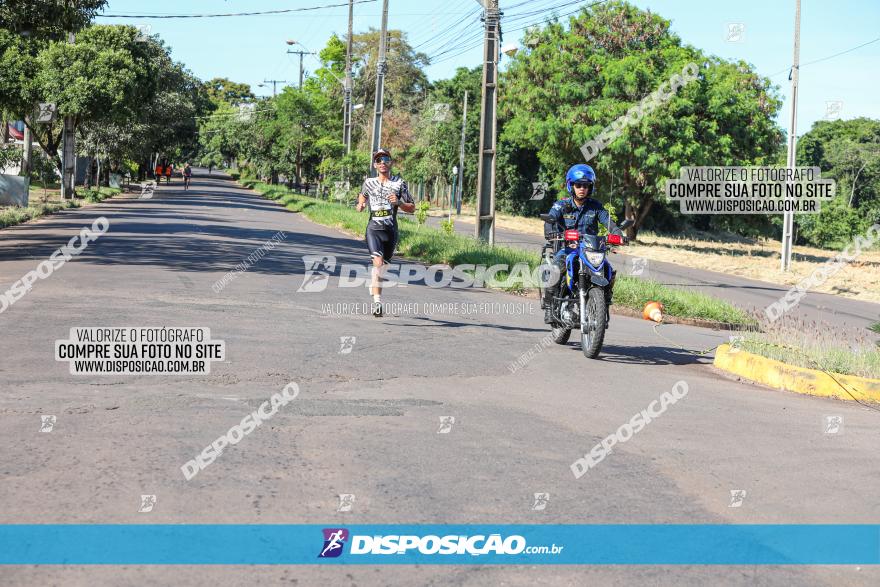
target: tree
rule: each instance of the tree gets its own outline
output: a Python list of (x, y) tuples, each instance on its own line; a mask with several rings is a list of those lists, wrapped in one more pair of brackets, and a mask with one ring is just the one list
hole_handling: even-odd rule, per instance
[(38, 40), (66, 40), (67, 32), (76, 32), (86, 27), (98, 12), (106, 6), (108, 0), (5, 0), (0, 6), (0, 28), (26, 38)]
[[(429, 85), (424, 69), (430, 62), (426, 54), (415, 51), (407, 41), (405, 33), (399, 30), (389, 30), (386, 54), (386, 69), (383, 105), (386, 120), (392, 119), (411, 128), (413, 121), (402, 113), (416, 114), (426, 95)], [(365, 33), (353, 35), (352, 61), (361, 65), (354, 75), (353, 97), (367, 105), (374, 104), (380, 31), (371, 28)], [(354, 113), (352, 120), (353, 128), (358, 128), (359, 145), (362, 150), (370, 150), (371, 132), (373, 121), (372, 108), (368, 107)], [(405, 137), (412, 134), (401, 127), (398, 131), (383, 123), (383, 132), (401, 132)]]
[(475, 194), (476, 186), (479, 140), (480, 102), (482, 74), (482, 67), (466, 68), (460, 67), (452, 78), (438, 81), (430, 91), (417, 120), (413, 141), (402, 157), (402, 166), (409, 178), (429, 183), (442, 179), (452, 181), (452, 166), (459, 166), (459, 158), (461, 135), (461, 123), (464, 93), (468, 92), (469, 102), (465, 142), (465, 169), (458, 172), (464, 173), (464, 193), (470, 198)]
[[(681, 165), (744, 165), (768, 163), (778, 151), (782, 135), (773, 120), (781, 104), (767, 79), (757, 76), (747, 64), (706, 57), (671, 33), (669, 21), (623, 2), (612, 2), (583, 10), (570, 20), (567, 28), (557, 21), (531, 33), (535, 47), (518, 54), (501, 82), (499, 168), (520, 168), (520, 173), (559, 186), (566, 168), (585, 159), (581, 147), (615, 123), (619, 136), (602, 149), (589, 163), (598, 171), (600, 191), (613, 183), (615, 192), (606, 196), (635, 223), (629, 232), (632, 239), (645, 224), (668, 178), (677, 177)], [(499, 177), (498, 199), (511, 207), (523, 206), (522, 184)], [(661, 86), (664, 98), (653, 109), (643, 108), (641, 117), (634, 108)], [(697, 78), (674, 92), (662, 84), (685, 71)], [(635, 122), (622, 124), (628, 114)]]
[(874, 222), (880, 221), (880, 121), (866, 118), (858, 118), (853, 120), (817, 121), (809, 131), (798, 140), (797, 165), (820, 167), (823, 176), (837, 179), (837, 194), (832, 202), (823, 202), (821, 213), (795, 216), (799, 231), (799, 240), (818, 246), (837, 246), (850, 241), (855, 235), (863, 233)]
[[(171, 62), (161, 45), (138, 40), (135, 27), (95, 25), (79, 33), (76, 44), (52, 41), (36, 58), (38, 68), (35, 88), (42, 100), (56, 103), (59, 116), (73, 116), (75, 126), (86, 123), (122, 125), (132, 120), (140, 108), (154, 96), (158, 89), (158, 71), (163, 60)], [(32, 128), (36, 139), (50, 156), (56, 156), (61, 139), (59, 125), (42, 127), (35, 124)]]
[(256, 98), (249, 85), (244, 83), (237, 83), (225, 78), (214, 78), (204, 84), (208, 95), (214, 103), (225, 103), (236, 106), (240, 104), (254, 102)]

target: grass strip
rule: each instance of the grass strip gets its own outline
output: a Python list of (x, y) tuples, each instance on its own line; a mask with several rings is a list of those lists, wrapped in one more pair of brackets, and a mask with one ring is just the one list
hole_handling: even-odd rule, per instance
[(828, 372), (874, 379), (880, 379), (880, 348), (861, 337), (853, 337), (851, 333), (837, 331), (825, 324), (806, 331), (789, 328), (770, 327), (763, 332), (748, 332), (743, 335), (743, 340), (737, 345), (744, 351), (800, 367), (823, 370)]
[[(440, 230), (419, 224), (402, 216), (399, 220), (400, 241), (397, 249), (402, 256), (418, 259), (429, 264), (447, 264), (453, 267), (460, 264), (489, 265), (504, 264), (511, 266), (525, 261), (533, 269), (541, 262), (539, 253), (499, 246), (490, 246), (458, 234), (449, 235)], [(659, 301), (665, 305), (667, 315), (742, 325), (754, 324), (755, 320), (746, 312), (725, 301), (697, 292), (673, 288), (652, 281), (619, 275), (615, 283), (614, 298), (616, 304), (640, 311), (648, 301)], [(320, 200), (290, 192), (285, 187), (265, 184), (252, 179), (243, 179), (241, 184), (281, 204), (291, 211), (300, 212), (316, 223), (337, 228), (360, 235), (366, 231), (368, 216), (342, 204)], [(498, 277), (505, 280), (507, 274), (499, 272)], [(516, 287), (508, 291), (518, 291)]]
[(98, 203), (122, 192), (120, 188), (102, 187), (98, 189), (93, 188), (80, 191), (76, 199), (44, 202), (30, 205), (26, 207), (8, 207), (0, 210), (0, 229), (20, 224), (62, 210), (79, 207), (82, 201), (90, 203)]
[(59, 202), (53, 202), (42, 204), (37, 204), (26, 207), (10, 207), (0, 211), (0, 228), (12, 226), (26, 222), (36, 218), (62, 210), (72, 208), (79, 207), (80, 203), (75, 200), (66, 200)]

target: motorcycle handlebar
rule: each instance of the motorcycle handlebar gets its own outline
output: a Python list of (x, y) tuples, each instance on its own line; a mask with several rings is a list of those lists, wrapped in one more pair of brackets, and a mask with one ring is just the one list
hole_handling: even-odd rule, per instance
[[(547, 242), (556, 241), (564, 241), (563, 233), (552, 233), (546, 237)], [(629, 239), (624, 235), (621, 236), (622, 241), (621, 245), (629, 244)], [(609, 243), (606, 241), (607, 246), (621, 246), (611, 243)], [(583, 237), (583, 234), (579, 234), (579, 237)]]

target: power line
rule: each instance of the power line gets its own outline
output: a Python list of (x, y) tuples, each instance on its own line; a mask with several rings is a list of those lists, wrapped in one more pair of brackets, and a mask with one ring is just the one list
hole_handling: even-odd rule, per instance
[[(471, 5), (472, 0), (459, 0), (459, 4), (454, 7), (456, 11), (443, 11), (442, 15), (437, 12), (433, 12), (425, 15), (426, 16), (433, 17), (424, 21), (426, 33), (416, 35), (413, 41), (413, 47), (421, 46), (425, 44), (435, 37), (440, 35), (448, 28), (456, 24), (460, 24), (460, 13), (456, 10), (463, 7), (462, 2), (467, 2), (467, 5)], [(466, 11), (469, 13), (474, 9)]]
[[(826, 61), (839, 56), (856, 50), (866, 46), (880, 41), (880, 37), (879, 37), (859, 45), (843, 51), (824, 57), (811, 61), (799, 64), (799, 68), (821, 62)], [(781, 73), (789, 72), (793, 67), (789, 66), (767, 76), (768, 77), (772, 77), (780, 74)]]
[[(543, 22), (547, 22), (552, 18), (563, 18), (577, 13), (585, 9), (607, 2), (608, 0), (595, 1), (585, 6), (581, 6), (571, 11), (561, 14), (552, 14), (529, 22), (522, 26), (506, 29), (504, 24), (523, 20), (538, 14), (543, 14), (571, 6), (575, 4), (583, 4), (585, 0), (576, 0), (543, 7), (537, 10), (531, 10), (527, 12), (514, 14), (509, 17), (502, 18), (502, 33), (511, 33), (527, 29)], [(466, 35), (460, 35), (455, 39), (438, 48), (431, 57), (432, 66), (455, 58), (481, 45), (483, 41), (481, 31), (475, 31), (466, 40), (460, 40)], [(527, 4), (524, 2), (516, 6)]]
[[(343, 3), (309, 7), (253, 12), (229, 13), (201, 14), (165, 14), (143, 15), (114, 14), (104, 15), (98, 15), (97, 18), (151, 19), (170, 19), (193, 18), (209, 18), (228, 17), (249, 16), (270, 15), (319, 10), (329, 8), (348, 6), (348, 2)], [(359, 4), (376, 2), (378, 0), (357, 0), (353, 3)]]
[(444, 22), (443, 26), (440, 30), (429, 35), (425, 38), (412, 45), (413, 49), (417, 49), (421, 47), (438, 44), (438, 41), (442, 43), (444, 38), (448, 36), (453, 31), (466, 23), (468, 18), (480, 13), (482, 9), (476, 8), (463, 13), (464, 16), (453, 14), (451, 21)]

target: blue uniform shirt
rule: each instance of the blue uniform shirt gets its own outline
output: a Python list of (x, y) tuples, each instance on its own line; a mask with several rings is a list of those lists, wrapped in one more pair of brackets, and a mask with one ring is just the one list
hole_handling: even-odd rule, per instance
[(561, 231), (567, 229), (576, 229), (585, 234), (597, 235), (600, 222), (612, 232), (612, 225), (609, 213), (599, 201), (588, 197), (583, 206), (577, 207), (573, 197), (567, 199), (556, 201), (549, 212), (555, 226)]

